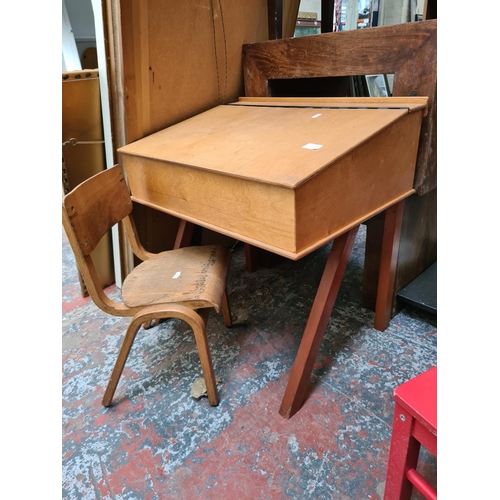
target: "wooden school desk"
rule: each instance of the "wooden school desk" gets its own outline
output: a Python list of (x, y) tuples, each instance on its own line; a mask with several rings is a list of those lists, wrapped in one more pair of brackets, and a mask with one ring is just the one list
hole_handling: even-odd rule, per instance
[(334, 239), (280, 408), (280, 415), (290, 418), (302, 405), (317, 354), (324, 334), (359, 225), (382, 211), (386, 212), (383, 246), (374, 327), (382, 331), (389, 325), (394, 277), (404, 200), (414, 192), (413, 181), (421, 122), (426, 110), (427, 97), (404, 98), (241, 98), (238, 102), (219, 106), (120, 148), (133, 200), (137, 202), (296, 261)]

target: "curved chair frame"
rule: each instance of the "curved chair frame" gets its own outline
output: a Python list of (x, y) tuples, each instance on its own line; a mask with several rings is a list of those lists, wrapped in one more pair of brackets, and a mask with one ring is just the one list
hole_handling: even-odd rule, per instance
[[(63, 198), (62, 221), (79, 269), (91, 298), (99, 308), (110, 315), (133, 317), (128, 327), (105, 393), (102, 402), (103, 406), (110, 406), (111, 402), (136, 335), (141, 326), (149, 325), (164, 319), (177, 318), (187, 323), (194, 332), (209, 401), (212, 406), (217, 406), (219, 399), (207, 338), (206, 327), (210, 308), (222, 313), (226, 327), (232, 326), (231, 316), (226, 288), (226, 281), (230, 258), (229, 251), (220, 247), (213, 251), (216, 256), (209, 265), (204, 265), (204, 272), (211, 269), (216, 278), (216, 286), (204, 293), (182, 294), (182, 300), (150, 304), (145, 300), (143, 304), (129, 307), (124, 303), (111, 299), (102, 288), (91, 254), (103, 236), (117, 223), (121, 222), (134, 254), (143, 262), (153, 259), (164, 258), (179, 258), (179, 264), (189, 269), (190, 249), (163, 252), (159, 254), (148, 252), (140, 242), (132, 215), (133, 206), (121, 166), (115, 166), (97, 174), (80, 184)], [(184, 252), (180, 256), (175, 252)], [(140, 272), (140, 265), (136, 269)]]

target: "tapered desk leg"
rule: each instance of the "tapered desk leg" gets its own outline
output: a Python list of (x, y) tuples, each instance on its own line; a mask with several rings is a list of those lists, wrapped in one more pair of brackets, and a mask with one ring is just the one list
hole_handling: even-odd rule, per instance
[(312, 371), (340, 286), (341, 282), (353, 245), (359, 226), (357, 226), (334, 240), (316, 295), (298, 351), (283, 398), (279, 412), (284, 418), (291, 418), (300, 408), (304, 400)]
[(394, 287), (398, 256), (402, 224), (404, 208), (404, 199), (386, 210), (385, 215), (381, 255), (375, 312), (374, 328), (382, 332), (389, 326), (391, 315), (392, 305), (395, 291)]
[(193, 223), (180, 219), (179, 225), (173, 249), (177, 249), (192, 245), (191, 244), (195, 227)]
[(258, 249), (255, 247), (247, 243), (244, 244), (245, 254), (245, 265), (246, 271), (250, 273), (254, 272), (258, 269), (259, 265), (258, 260)]

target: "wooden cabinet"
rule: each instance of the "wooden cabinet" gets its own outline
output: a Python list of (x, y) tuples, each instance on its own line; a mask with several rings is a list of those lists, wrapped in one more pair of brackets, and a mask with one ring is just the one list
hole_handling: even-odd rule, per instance
[[(104, 135), (103, 129), (99, 81), (99, 74), (97, 70), (85, 70), (62, 73), (62, 169), (62, 179), (63, 193), (67, 193), (82, 182), (97, 173), (105, 169)], [(114, 274), (111, 243), (111, 237), (103, 239), (96, 248), (93, 255), (98, 273), (103, 287), (114, 283)], [(83, 295), (88, 296), (84, 282), (80, 278), (80, 283)]]

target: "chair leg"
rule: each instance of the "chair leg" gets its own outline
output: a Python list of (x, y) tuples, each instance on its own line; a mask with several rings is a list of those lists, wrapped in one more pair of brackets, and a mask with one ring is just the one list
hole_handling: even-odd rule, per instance
[(111, 402), (120, 378), (131, 348), (137, 333), (144, 321), (140, 315), (139, 317), (135, 317), (127, 329), (125, 336), (116, 361), (102, 401), (103, 406), (107, 407), (111, 405)]
[(209, 403), (213, 406), (217, 406), (219, 402), (219, 397), (216, 385), (216, 381), (213, 370), (206, 332), (206, 326), (210, 309), (202, 309), (195, 312), (200, 317), (202, 321), (196, 324), (186, 321), (189, 323), (193, 330), (199, 354), (200, 361), (206, 386)]
[(230, 307), (227, 292), (227, 290), (225, 290), (222, 301), (222, 312), (225, 326), (229, 328), (230, 327), (232, 327), (232, 320)]
[(389, 459), (387, 468), (386, 483), (384, 495), (384, 500), (410, 500), (412, 492), (413, 486), (406, 476), (406, 471), (416, 468), (420, 449), (420, 444), (412, 435), (413, 422), (414, 420), (411, 414), (402, 408), (399, 404), (395, 406)]
[(104, 396), (102, 402), (105, 407), (110, 406), (112, 399), (135, 337), (139, 329), (143, 324), (154, 320), (158, 320), (170, 318), (177, 318), (182, 320), (189, 324), (194, 333), (207, 390), (209, 403), (213, 406), (217, 406), (219, 402), (219, 396), (217, 390), (206, 333), (206, 325), (209, 313), (209, 309), (202, 309), (198, 311), (194, 311), (183, 305), (176, 304), (165, 306), (159, 305), (146, 308), (134, 317), (128, 328)]

